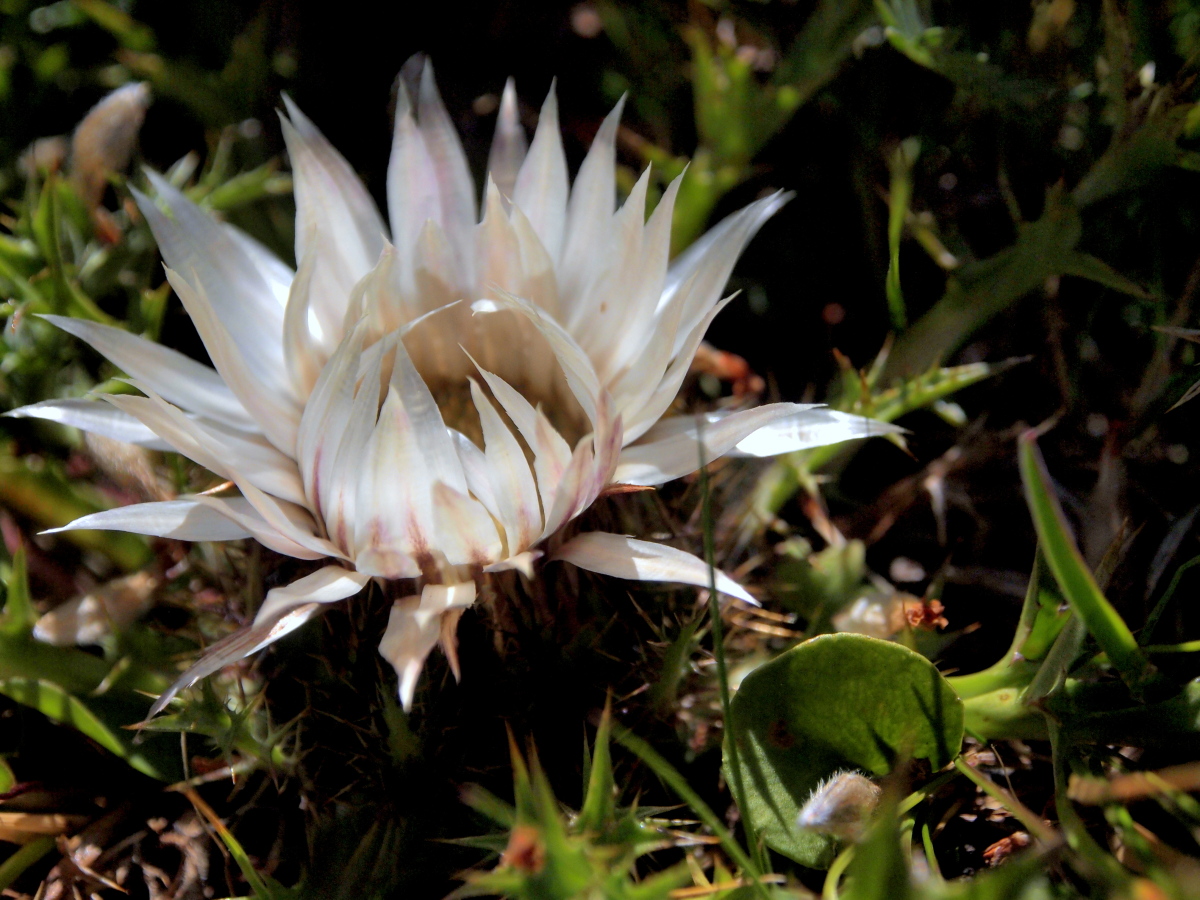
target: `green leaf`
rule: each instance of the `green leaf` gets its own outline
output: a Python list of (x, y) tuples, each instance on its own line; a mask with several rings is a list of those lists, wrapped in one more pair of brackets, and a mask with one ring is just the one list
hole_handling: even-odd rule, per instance
[(1050, 478), (1035, 439), (1036, 435), (1030, 430), (1019, 439), (1019, 464), (1027, 501), (1046, 560), (1071, 608), (1107, 654), (1114, 667), (1135, 694), (1141, 692), (1155, 676), (1156, 670), (1143, 653), (1126, 624), (1104, 596), (1084, 561), (1070, 534), (1061, 506), (1050, 485)]
[(20, 847), (0, 864), (0, 890), (6, 889), (29, 868), (34, 865), (56, 847), (56, 840), (54, 836), (47, 835), (38, 837)]
[(579, 815), (578, 824), (585, 832), (602, 833), (613, 819), (615, 810), (614, 795), (614, 783), (610, 745), (611, 721), (611, 705), (606, 703), (596, 737), (595, 747), (592, 755), (586, 792)]
[(15, 775), (8, 763), (3, 757), (0, 757), (0, 795), (9, 791), (17, 784)]
[(733, 701), (730, 731), (746, 775), (747, 802), (768, 846), (811, 868), (829, 866), (835, 849), (834, 839), (796, 829), (798, 812), (819, 782), (843, 769), (859, 769), (876, 776), (886, 775), (900, 759), (927, 759), (938, 769), (958, 754), (963, 734), (963, 706), (956, 694), (928, 660), (900, 645), (851, 633), (820, 636), (797, 646), (747, 675)]
[(10, 637), (19, 638), (30, 634), (38, 616), (32, 604), (29, 589), (24, 548), (19, 546), (12, 558), (12, 569), (6, 588), (5, 604), (0, 619), (0, 633)]
[(133, 738), (113, 731), (82, 701), (51, 681), (31, 678), (0, 678), (0, 693), (36, 710), (50, 718), (74, 728), (142, 773), (160, 780), (168, 780), (158, 765), (133, 747)]

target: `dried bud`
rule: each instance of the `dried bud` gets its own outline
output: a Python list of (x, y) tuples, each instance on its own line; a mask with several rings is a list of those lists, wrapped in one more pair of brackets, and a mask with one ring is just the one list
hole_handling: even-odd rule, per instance
[(110, 93), (92, 108), (76, 128), (71, 144), (71, 176), (82, 199), (90, 210), (99, 206), (110, 173), (122, 171), (129, 164), (150, 100), (149, 86), (144, 83), (132, 83), (124, 86)]
[(139, 572), (109, 582), (86, 595), (64, 603), (42, 616), (35, 625), (33, 634), (37, 640), (57, 646), (96, 645), (115, 628), (122, 628), (134, 622), (149, 609), (153, 602), (152, 595), (160, 582), (159, 578), (146, 572)]
[(804, 805), (798, 816), (797, 823), (800, 828), (833, 836), (843, 840), (853, 841), (861, 837), (866, 825), (878, 802), (881, 788), (862, 774), (852, 771), (843, 771), (835, 774), (818, 785)]

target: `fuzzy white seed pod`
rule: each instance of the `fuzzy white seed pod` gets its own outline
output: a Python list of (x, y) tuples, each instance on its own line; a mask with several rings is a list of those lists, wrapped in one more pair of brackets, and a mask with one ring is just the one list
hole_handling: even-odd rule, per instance
[(878, 802), (881, 791), (880, 787), (863, 775), (855, 771), (847, 770), (836, 773), (818, 785), (800, 811), (797, 821), (798, 826), (803, 829), (833, 836), (843, 840), (854, 841), (861, 837), (867, 823)]

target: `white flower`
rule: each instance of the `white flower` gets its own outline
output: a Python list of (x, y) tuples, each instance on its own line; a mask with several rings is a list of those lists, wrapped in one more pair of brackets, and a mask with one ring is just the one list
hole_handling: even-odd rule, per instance
[[(289, 100), (282, 125), (294, 171), (297, 212), (295, 274), (250, 237), (203, 212), (160, 177), (150, 175), (158, 200), (136, 195), (166, 260), (168, 277), (199, 331), (215, 369), (119, 329), (71, 318), (47, 317), (109, 358), (145, 394), (39, 403), (14, 413), (51, 419), (124, 440), (176, 450), (237, 486), (241, 496), (199, 495), (120, 508), (82, 518), (67, 528), (115, 529), (186, 540), (256, 539), (278, 553), (332, 564), (268, 595), (252, 626), (212, 647), (154, 706), (157, 713), (177, 690), (294, 630), (327, 603), (350, 597), (372, 578), (413, 586), (394, 606), (380, 651), (397, 668), (401, 700), (410, 704), (423, 661), (440, 639), (455, 669), (454, 626), (485, 572), (530, 567), (540, 543), (588, 507), (609, 484), (657, 485), (698, 469), (701, 438), (706, 461), (732, 451), (763, 456), (885, 432), (889, 426), (812, 406), (778, 403), (739, 412), (660, 420), (675, 397), (705, 330), (724, 304), (720, 294), (742, 246), (788, 198), (776, 193), (725, 219), (668, 267), (670, 225), (678, 178), (646, 220), (647, 171), (616, 210), (614, 142), (621, 104), (605, 119), (572, 187), (568, 181), (553, 89), (527, 148), (511, 81), (503, 95), (480, 218), (464, 151), (426, 65), (414, 101), (401, 85), (387, 185), (391, 233), (348, 163)], [(707, 585), (705, 563), (680, 550), (613, 534), (587, 533), (563, 545), (556, 557), (611, 576)], [(752, 602), (745, 590), (719, 572), (719, 589)]]

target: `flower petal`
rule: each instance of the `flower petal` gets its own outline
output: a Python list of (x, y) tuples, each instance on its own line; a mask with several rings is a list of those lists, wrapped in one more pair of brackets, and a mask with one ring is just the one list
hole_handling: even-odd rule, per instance
[(501, 378), (478, 366), (478, 370), (491, 391), (515, 425), (533, 454), (538, 486), (544, 508), (553, 502), (556, 489), (564, 471), (571, 461), (571, 448), (539, 409), (534, 408), (522, 395)]
[(417, 124), (406, 86), (401, 82), (398, 87), (397, 105), (392, 146), (387, 175), (387, 192), (389, 216), (394, 244), (404, 255), (411, 254), (426, 220), (432, 220), (438, 223), (442, 221), (441, 201), (436, 169), (424, 136)]
[[(195, 500), (180, 499), (176, 500), (135, 504), (116, 508), (84, 516), (64, 526), (42, 532), (49, 534), (81, 529), (112, 530), (189, 541), (225, 541), (250, 537), (251, 533), (219, 511)], [(246, 502), (240, 498), (235, 499), (242, 503)]]
[(895, 426), (813, 405), (774, 403), (734, 413), (710, 413), (703, 416), (676, 417), (660, 421), (635, 444), (625, 447), (613, 479), (618, 483), (641, 485), (661, 484), (697, 470), (700, 466), (735, 450), (741, 455), (770, 456), (848, 440), (900, 431)]
[(55, 422), (116, 440), (158, 450), (171, 450), (171, 446), (137, 419), (100, 400), (66, 399), (44, 401), (8, 411), (2, 415), (17, 418), (34, 418)]
[(157, 201), (166, 207), (165, 214), (155, 201), (133, 189), (133, 195), (150, 226), (168, 268), (187, 274), (212, 304), (215, 316), (226, 325), (233, 343), (258, 382), (269, 390), (290, 392), (282, 349), (283, 307), (278, 303), (273, 289), (254, 260), (246, 253), (244, 244), (231, 238), (229, 229), (193, 203), (162, 177), (148, 170), (147, 176), (156, 190)]
[(211, 418), (245, 431), (259, 431), (257, 424), (216, 371), (160, 344), (145, 339), (121, 329), (75, 318), (53, 315), (41, 316), (64, 331), (84, 341), (133, 378), (152, 384), (164, 398), (187, 411)]
[(320, 254), (313, 278), (318, 286), (312, 305), (316, 318), (327, 338), (336, 343), (349, 291), (357, 281), (373, 267), (382, 250), (387, 230), (374, 202), (347, 161), (285, 94), (286, 117), (280, 116), (284, 137), (292, 163), (297, 214), (296, 229), (296, 259), (301, 265), (309, 253)]
[(270, 590), (253, 625), (216, 643), (159, 697), (149, 711), (147, 721), (158, 715), (178, 692), (226, 666), (250, 655), (298, 628), (321, 610), (324, 604), (344, 599), (358, 592), (367, 581), (366, 577), (337, 566), (329, 566), (302, 578), (287, 587)]
[[(641, 581), (679, 582), (707, 588), (710, 583), (710, 568), (704, 561), (689, 553), (672, 547), (605, 532), (588, 532), (579, 535), (560, 548), (552, 557), (601, 574)], [(714, 571), (717, 590), (758, 606), (758, 601), (720, 569)]]
[(519, 105), (514, 81), (510, 77), (506, 82), (500, 102), (495, 132), (488, 159), (487, 178), (494, 182), (507, 202), (512, 197), (518, 173), (527, 154), (527, 139), (519, 117)]
[(301, 409), (290, 382), (285, 387), (277, 387), (259, 377), (254, 365), (236, 344), (226, 323), (201, 286), (186, 280), (173, 270), (167, 269), (167, 277), (192, 319), (221, 378), (253, 419), (258, 429), (284, 453), (293, 454)]
[(534, 138), (516, 179), (512, 194), (512, 201), (527, 217), (552, 258), (559, 259), (567, 217), (568, 192), (570, 188), (561, 136), (555, 87), (553, 83), (542, 107)]
[(426, 60), (422, 71), (418, 96), (418, 122), (437, 178), (442, 216), (440, 223), (455, 254), (463, 283), (474, 283), (473, 228), (476, 218), (475, 188), (461, 142), (436, 86), (432, 64)]
[[(233, 480), (270, 529), (286, 541), (285, 545), (297, 545), (305, 550), (301, 553), (281, 548), (245, 526), (268, 546), (301, 558), (314, 558), (343, 555), (335, 546), (315, 534), (313, 521), (305, 509), (289, 502), (277, 499), (263, 492), (238, 469), (233, 467), (237, 460), (214, 436), (144, 386), (149, 396), (109, 395), (105, 398), (115, 406), (140, 419), (180, 452), (217, 474)], [(208, 502), (216, 498), (197, 498), (198, 502)]]
[(404, 709), (410, 710), (419, 676), (428, 655), (437, 643), (441, 633), (441, 622), (443, 615), (453, 610), (467, 608), (475, 602), (476, 589), (473, 582), (447, 585), (426, 585), (420, 595), (412, 595), (396, 601), (391, 610), (387, 627), (379, 647), (380, 654), (395, 668), (398, 678), (398, 694)]
[(601, 124), (573, 185), (569, 202), (565, 236), (559, 268), (559, 284), (563, 306), (568, 316), (565, 324), (573, 333), (590, 311), (580, 302), (588, 285), (598, 274), (597, 263), (607, 262), (596, 249), (605, 247), (616, 200), (615, 165), (615, 140), (625, 101), (623, 96)]
[(529, 548), (539, 534), (543, 524), (539, 503), (539, 494), (523, 450), (517, 440), (473, 378), (469, 382), (474, 405), (480, 418), (485, 444), (484, 450), (488, 464), (488, 474), (508, 539), (508, 556)]
[(755, 431), (737, 443), (733, 455), (756, 457), (766, 457), (852, 440), (904, 433), (904, 428), (873, 419), (829, 409), (819, 408), (799, 412), (776, 420)]

